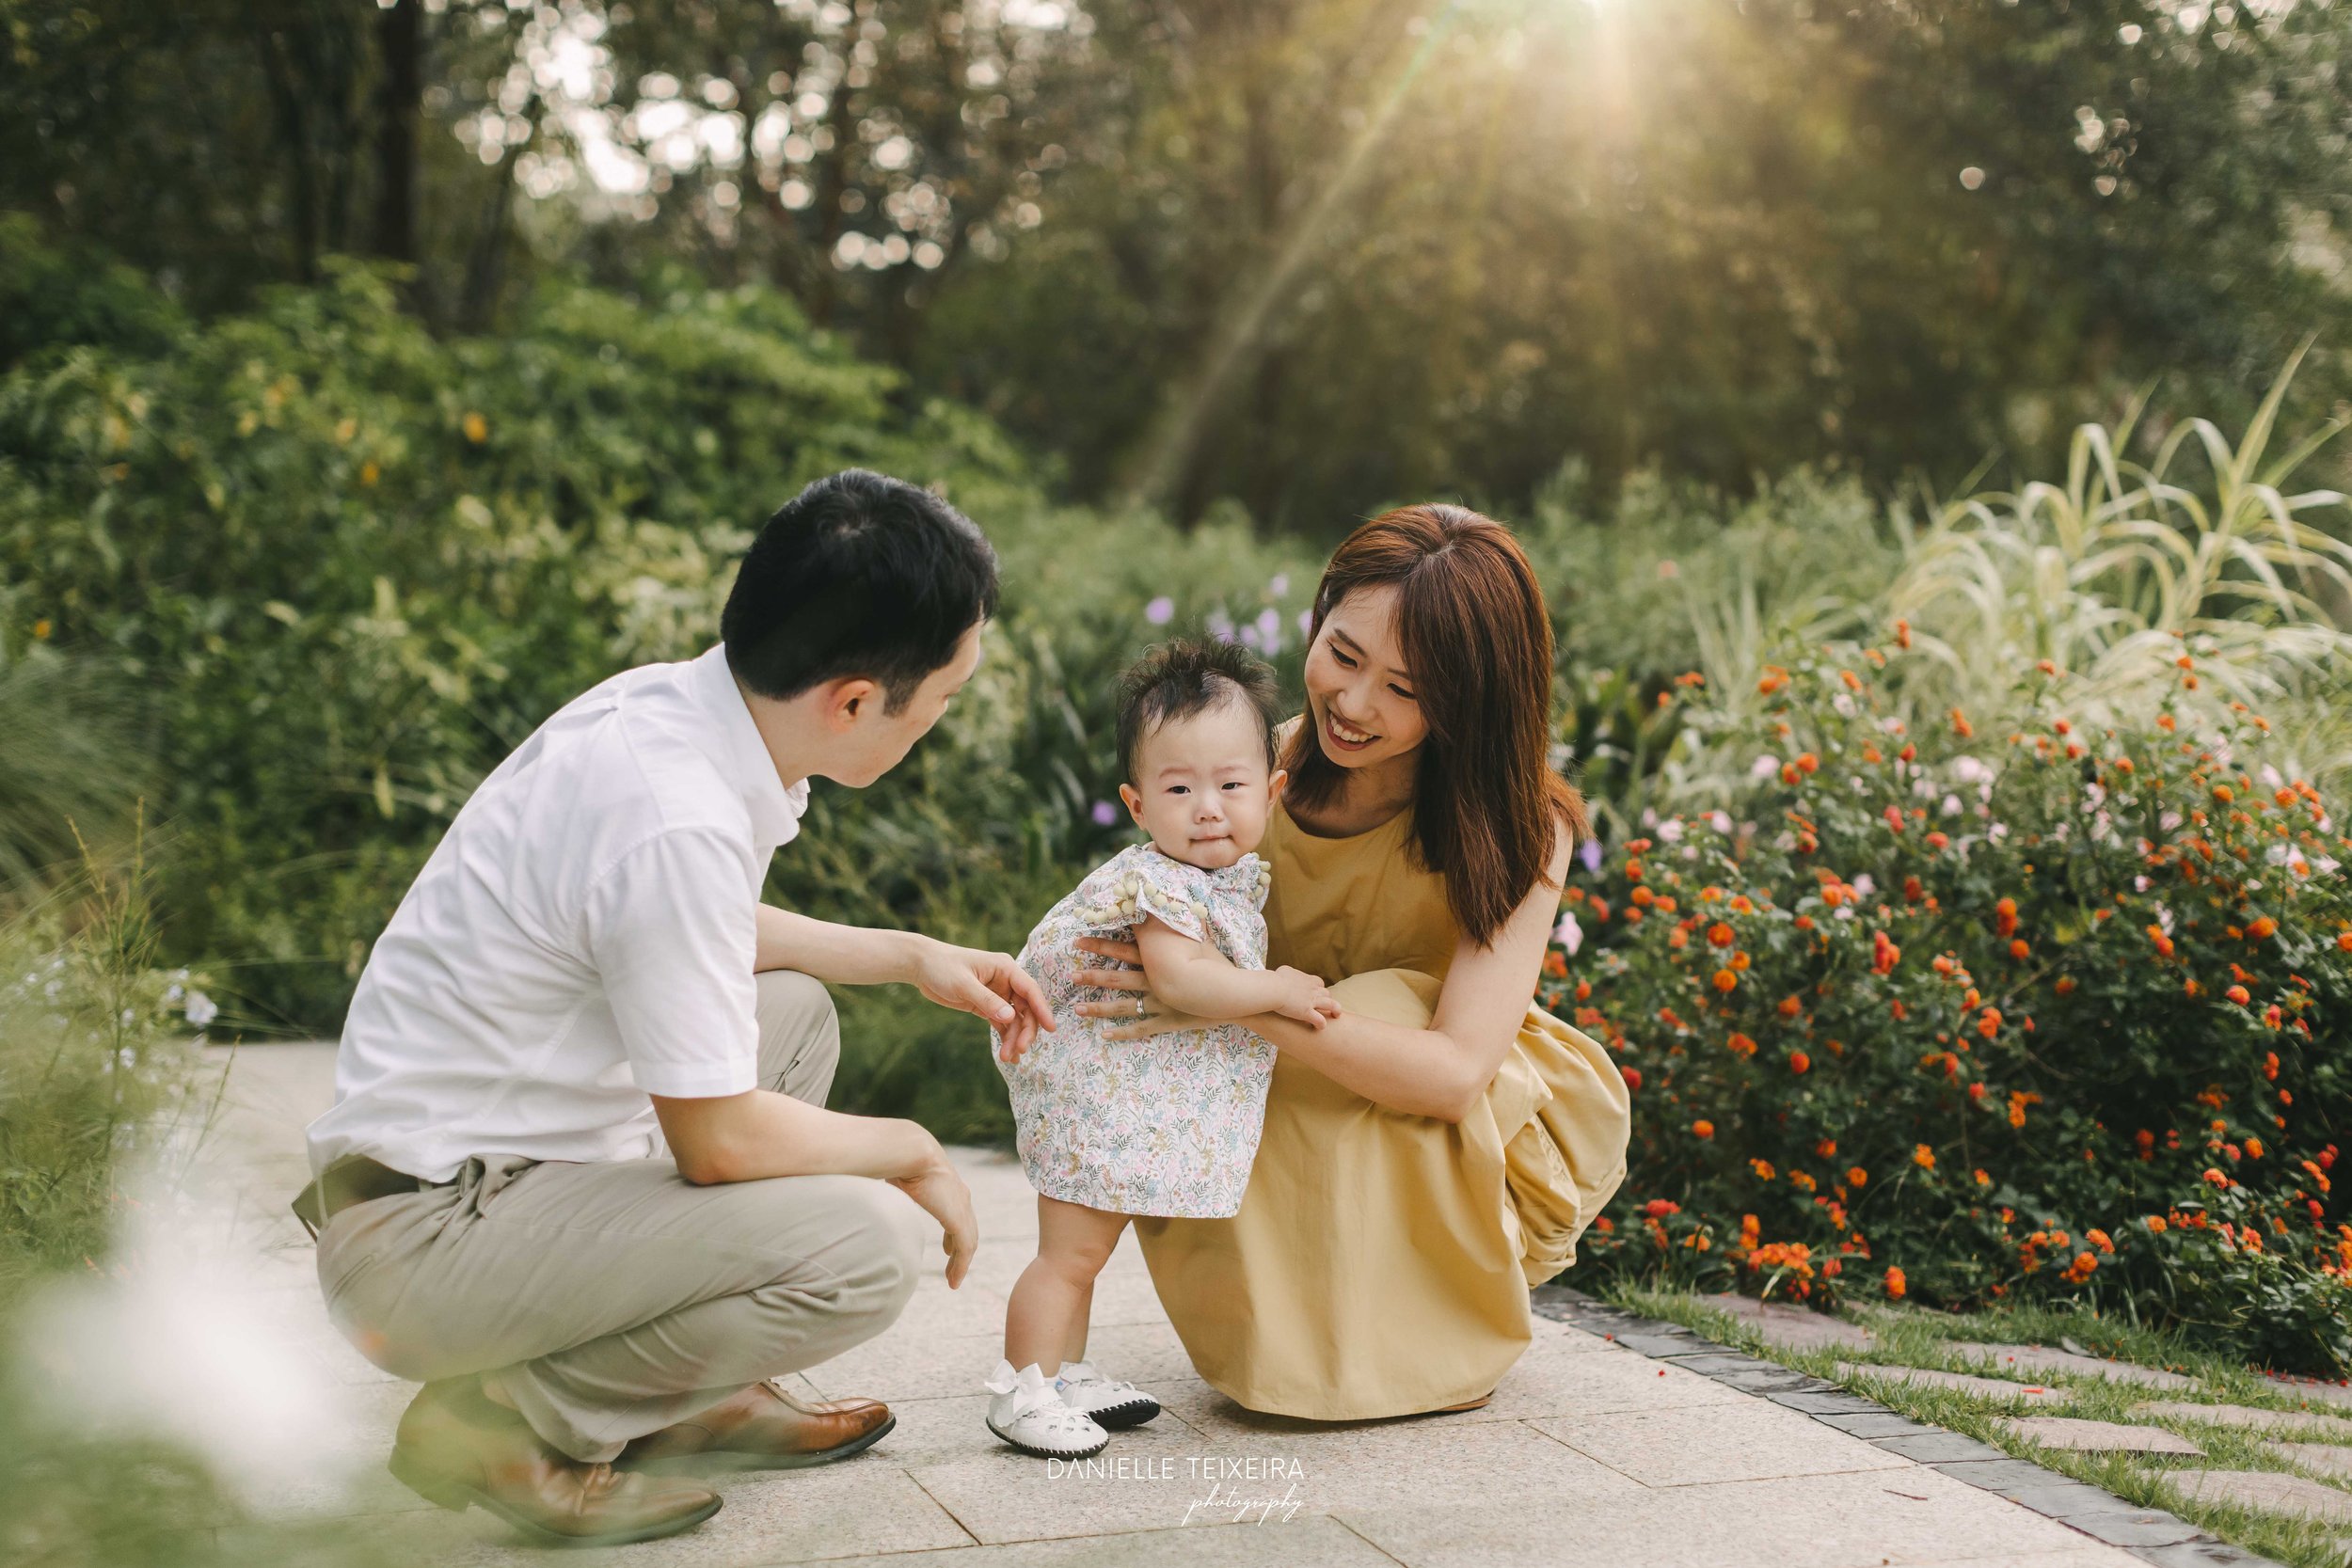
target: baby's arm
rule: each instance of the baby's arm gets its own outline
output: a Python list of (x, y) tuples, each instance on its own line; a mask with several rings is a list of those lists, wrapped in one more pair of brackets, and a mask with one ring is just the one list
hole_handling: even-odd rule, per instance
[(1271, 971), (1240, 969), (1209, 945), (1181, 933), (1147, 913), (1134, 930), (1152, 992), (1168, 1006), (1197, 1018), (1225, 1021), (1274, 1011), (1321, 1028), (1326, 1021), (1341, 1013), (1320, 978), (1288, 967)]

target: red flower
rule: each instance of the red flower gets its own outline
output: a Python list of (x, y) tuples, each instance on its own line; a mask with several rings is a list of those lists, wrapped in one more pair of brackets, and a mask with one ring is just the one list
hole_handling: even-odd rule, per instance
[(1798, 1075), (1805, 1073), (1811, 1065), (1809, 1056), (1803, 1050), (1791, 1052), (1788, 1060), (1791, 1072)]

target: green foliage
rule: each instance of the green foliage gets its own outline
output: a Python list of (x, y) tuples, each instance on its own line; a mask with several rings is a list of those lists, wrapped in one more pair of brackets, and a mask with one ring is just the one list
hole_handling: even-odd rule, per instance
[(83, 1266), (104, 1252), (125, 1164), (156, 1149), (181, 1117), (192, 1113), (185, 1024), (211, 1016), (201, 975), (157, 970), (143, 870), (135, 859), (127, 871), (112, 872), (87, 863), (80, 878), (42, 901), (0, 918), (0, 1307), (9, 1306), (25, 1282), (43, 1272)]
[(2296, 1370), (2352, 1370), (2352, 1236), (2328, 1177), (2352, 1117), (2352, 901), (2340, 863), (2352, 848), (2313, 786), (2279, 772), (2265, 720), (2246, 712), (2196, 717), (2197, 657), (2177, 653), (2173, 691), (2136, 719), (2082, 724), (2093, 686), (2050, 664), (2025, 678), (1987, 741), (1962, 709), (1915, 727), (1894, 713), (1885, 693), (1924, 653), (1834, 643), (1766, 667), (1754, 704), (1692, 694), (1686, 722), (1716, 747), (1755, 759), (1749, 781), (1710, 815), (1665, 819), (1567, 895), (1582, 940), (1545, 992), (1614, 1046), (1637, 1088), (1632, 1177), (1593, 1257), (1605, 1268), (1807, 1297), (1878, 1291), (1953, 1306), (2060, 1297), (2200, 1332), (2216, 1344)]
[(1111, 795), (1108, 675), (1159, 631), (1144, 608), (1168, 594), (1173, 628), (1270, 614), (1293, 643), (1312, 562), (1228, 522), (1183, 534), (1153, 519), (1052, 510), (993, 429), (946, 404), (908, 409), (896, 375), (850, 357), (770, 292), (678, 290), (634, 299), (565, 284), (543, 290), (513, 339), (437, 341), (401, 311), (379, 275), (344, 268), (326, 289), (271, 293), (252, 316), (217, 321), (157, 356), (96, 344), (60, 353), (0, 380), (0, 568), (17, 582), (7, 614), (131, 692), (161, 765), (160, 803), (183, 838), (160, 885), (171, 950), (214, 957), (246, 1010), (267, 1025), (331, 1031), (373, 936), (470, 788), (552, 710), (617, 670), (707, 647), (737, 557), (765, 515), (808, 480), (854, 463), (939, 485), (987, 527), (1004, 555), (1009, 596), (979, 680), (909, 766), (866, 795), (820, 787), (806, 833), (779, 863), (779, 896), (809, 912), (1006, 945), (1115, 837), (1093, 813)]

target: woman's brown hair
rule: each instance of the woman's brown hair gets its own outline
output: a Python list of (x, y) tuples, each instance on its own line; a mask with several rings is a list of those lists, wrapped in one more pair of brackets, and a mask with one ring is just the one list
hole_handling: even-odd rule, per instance
[[(1314, 595), (1310, 638), (1343, 601), (1361, 588), (1395, 588), (1397, 634), (1428, 731), (1418, 754), (1413, 807), (1415, 853), (1422, 867), (1441, 877), (1455, 921), (1475, 942), (1486, 945), (1546, 873), (1562, 824), (1579, 840), (1590, 832), (1582, 797), (1548, 764), (1554, 643), (1546, 606), (1530, 563), (1507, 528), (1465, 507), (1426, 503), (1392, 511), (1359, 527), (1334, 553)], [(1336, 795), (1348, 772), (1327, 756), (1312, 721), (1297, 725), (1286, 747), (1287, 797), (1311, 809)]]

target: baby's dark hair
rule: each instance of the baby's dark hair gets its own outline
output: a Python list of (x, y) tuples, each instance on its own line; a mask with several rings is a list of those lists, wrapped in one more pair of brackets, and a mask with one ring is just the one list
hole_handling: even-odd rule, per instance
[(1204, 639), (1181, 639), (1154, 648), (1124, 672), (1120, 682), (1117, 742), (1121, 779), (1131, 785), (1136, 784), (1136, 758), (1143, 738), (1165, 723), (1210, 709), (1225, 702), (1239, 702), (1257, 719), (1264, 735), (1268, 768), (1275, 765), (1274, 727), (1279, 692), (1273, 670), (1237, 644)]

